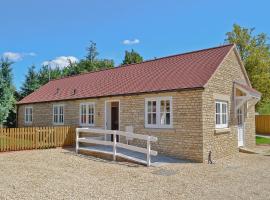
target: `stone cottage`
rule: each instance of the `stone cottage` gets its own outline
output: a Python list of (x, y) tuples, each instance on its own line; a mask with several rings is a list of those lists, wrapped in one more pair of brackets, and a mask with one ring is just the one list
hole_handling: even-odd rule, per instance
[(116, 130), (124, 130), (131, 126), (135, 133), (152, 135), (158, 137), (158, 142), (152, 146), (158, 153), (201, 162), (206, 161), (210, 150), (214, 160), (238, 151), (239, 146), (251, 147), (255, 146), (255, 105), (260, 98), (260, 93), (253, 89), (235, 46), (231, 44), (222, 46), (169, 56), (105, 70), (91, 72), (79, 75), (52, 80), (34, 92), (17, 103), (18, 127), (33, 126), (53, 126), (70, 125), (80, 127), (91, 127)]

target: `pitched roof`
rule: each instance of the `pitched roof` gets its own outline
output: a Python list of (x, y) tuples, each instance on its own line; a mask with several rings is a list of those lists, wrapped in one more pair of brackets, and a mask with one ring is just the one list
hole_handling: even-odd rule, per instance
[(140, 93), (164, 91), (197, 88), (203, 88), (233, 46), (232, 44), (185, 53), (156, 59), (142, 62), (143, 63), (134, 64), (118, 67), (111, 69), (104, 70), (53, 80), (49, 82), (17, 103), (20, 104), (43, 102), (66, 100), (119, 95)]

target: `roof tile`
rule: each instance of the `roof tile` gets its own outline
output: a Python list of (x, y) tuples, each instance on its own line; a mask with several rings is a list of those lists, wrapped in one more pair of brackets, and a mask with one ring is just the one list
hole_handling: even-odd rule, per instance
[[(163, 91), (181, 89), (199, 88), (204, 86), (211, 77), (224, 58), (233, 46), (232, 44), (218, 47), (180, 54), (161, 58), (147, 61), (141, 63), (128, 65), (100, 71), (92, 72), (74, 76), (53, 80), (43, 86), (36, 91), (22, 99), (18, 104), (34, 103), (41, 102), (56, 101), (72, 99), (76, 99), (97, 97), (119, 95), (139, 93)], [(57, 88), (59, 88), (59, 92), (57, 94)], [(74, 95), (74, 89), (76, 89), (76, 93)]]

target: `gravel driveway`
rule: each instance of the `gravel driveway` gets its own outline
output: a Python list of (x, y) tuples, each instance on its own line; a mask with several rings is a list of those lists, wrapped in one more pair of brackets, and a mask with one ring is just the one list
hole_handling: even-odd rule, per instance
[(0, 199), (209, 199), (270, 199), (270, 156), (244, 154), (240, 153), (228, 158), (219, 161), (213, 165), (190, 163), (172, 164), (160, 167), (146, 167), (134, 164), (126, 163), (116, 163), (102, 160), (91, 157), (83, 157), (76, 155), (71, 151), (60, 149), (53, 149), (49, 150), (39, 150), (4, 153), (0, 153)]

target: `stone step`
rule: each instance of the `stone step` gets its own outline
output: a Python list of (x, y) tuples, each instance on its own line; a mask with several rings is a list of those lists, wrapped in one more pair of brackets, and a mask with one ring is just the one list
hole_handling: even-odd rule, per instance
[(242, 147), (239, 147), (239, 152), (251, 154), (259, 154), (254, 150)]

